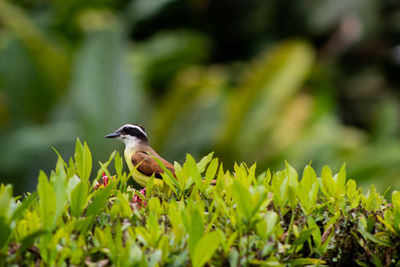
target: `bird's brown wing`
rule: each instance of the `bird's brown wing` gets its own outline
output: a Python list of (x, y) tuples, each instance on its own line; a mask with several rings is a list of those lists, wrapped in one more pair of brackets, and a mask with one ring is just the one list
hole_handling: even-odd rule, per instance
[[(163, 169), (160, 167), (156, 160), (154, 160), (153, 156), (143, 151), (138, 151), (132, 156), (131, 161), (134, 166), (137, 166), (137, 170), (145, 175), (150, 176), (154, 173), (156, 178), (162, 178), (161, 174), (164, 173)], [(175, 172), (174, 167), (172, 164), (161, 158), (160, 157), (161, 162), (165, 165), (166, 168), (170, 170), (173, 174), (175, 177)]]

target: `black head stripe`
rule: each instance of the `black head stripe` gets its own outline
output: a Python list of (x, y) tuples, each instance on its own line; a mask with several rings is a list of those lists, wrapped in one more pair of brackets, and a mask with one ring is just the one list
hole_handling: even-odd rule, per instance
[(126, 125), (128, 126), (124, 126), (121, 130), (122, 134), (128, 135), (136, 137), (141, 140), (147, 140), (147, 137), (144, 131), (140, 130), (144, 128), (142, 128), (138, 129), (138, 126), (134, 125)]
[(138, 124), (131, 124), (136, 126), (143, 130), (143, 132), (147, 133), (146, 132), (145, 129), (142, 125)]

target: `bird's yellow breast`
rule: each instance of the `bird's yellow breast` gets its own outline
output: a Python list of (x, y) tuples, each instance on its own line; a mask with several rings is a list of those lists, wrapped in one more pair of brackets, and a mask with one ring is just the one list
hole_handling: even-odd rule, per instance
[[(132, 156), (136, 153), (136, 150), (132, 149), (126, 148), (124, 152), (125, 159), (129, 169), (132, 173), (132, 176), (137, 183), (144, 187), (146, 186), (148, 181), (150, 177), (136, 170), (131, 160)], [(154, 178), (154, 186), (163, 187), (163, 180), (161, 179), (156, 178), (155, 180)]]

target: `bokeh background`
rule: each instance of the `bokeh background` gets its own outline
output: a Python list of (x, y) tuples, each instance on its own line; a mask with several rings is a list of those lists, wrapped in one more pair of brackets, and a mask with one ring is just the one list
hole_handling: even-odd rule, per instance
[(400, 2), (395, 0), (291, 0), (130, 0), (7, 0), (0, 2), (0, 182), (14, 184), (16, 193), (35, 190), (39, 168), (49, 173), (58, 157), (51, 147), (55, 147), (67, 160), (73, 153), (76, 137), (87, 141), (92, 151), (95, 163), (106, 160), (111, 150), (123, 150), (123, 144), (113, 140), (105, 140), (104, 136), (127, 122), (143, 124), (148, 131), (151, 144), (168, 160), (182, 162), (188, 152), (198, 159), (212, 150), (223, 160), (226, 168), (232, 169), (234, 161), (257, 162), (259, 172), (268, 168), (275, 170), (282, 168), (286, 160), (300, 171), (308, 162), (319, 172), (324, 164), (330, 165), (336, 172), (345, 161), (349, 176), (365, 186), (374, 183), (381, 192), (389, 186), (400, 189), (400, 105), (399, 101), (400, 75)]

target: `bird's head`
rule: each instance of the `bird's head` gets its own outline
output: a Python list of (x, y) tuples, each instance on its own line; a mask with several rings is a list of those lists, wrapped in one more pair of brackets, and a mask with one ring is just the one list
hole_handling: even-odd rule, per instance
[(109, 134), (104, 137), (109, 138), (116, 138), (124, 142), (126, 146), (134, 146), (141, 143), (148, 144), (147, 134), (145, 130), (141, 125), (135, 124), (127, 124), (122, 126), (113, 133)]

